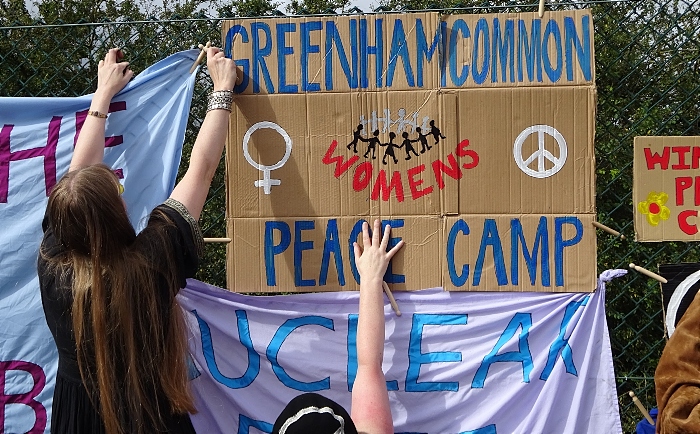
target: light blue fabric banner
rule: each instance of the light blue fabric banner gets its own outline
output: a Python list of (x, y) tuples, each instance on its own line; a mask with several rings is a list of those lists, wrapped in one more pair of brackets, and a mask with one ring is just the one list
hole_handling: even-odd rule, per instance
[[(386, 336), (384, 366), (396, 433), (462, 434), (621, 433), (616, 387), (604, 306), (605, 298), (604, 282), (620, 273), (603, 274), (595, 294), (578, 293), (444, 292), (439, 289), (394, 293), (403, 316), (396, 316), (385, 300)], [(191, 330), (190, 346), (198, 373), (192, 381), (198, 413), (191, 418), (198, 433), (270, 434), (274, 421), (289, 400), (304, 392), (317, 392), (350, 409), (352, 385), (357, 367), (355, 349), (359, 292), (301, 294), (282, 296), (244, 296), (191, 280), (178, 296)]]
[[(68, 169), (78, 130), (83, 126), (92, 95), (73, 98), (0, 98), (0, 412), (0, 433), (48, 433), (54, 382), (57, 365), (57, 353), (43, 315), (36, 271), (36, 262), (42, 234), (41, 224), (50, 190)], [(152, 209), (166, 199), (173, 189), (180, 160), (196, 74), (188, 73), (199, 51), (191, 50), (175, 54), (153, 65), (134, 78), (112, 101), (106, 132), (105, 162), (123, 177), (124, 196), (132, 223), (140, 230), (145, 225), (145, 220)]]

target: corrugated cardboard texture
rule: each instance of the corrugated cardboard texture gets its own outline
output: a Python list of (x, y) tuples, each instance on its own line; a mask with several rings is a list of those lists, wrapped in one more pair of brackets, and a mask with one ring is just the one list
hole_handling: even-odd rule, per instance
[(700, 203), (700, 137), (645, 137), (641, 136), (634, 139), (634, 171), (633, 196), (635, 235), (637, 241), (700, 241), (698, 210)]
[(379, 217), (395, 223), (394, 236), (406, 240), (406, 246), (393, 262), (390, 283), (396, 289), (412, 290), (440, 286), (453, 290), (502, 291), (593, 291), (596, 279), (596, 244), (592, 224), (595, 213), (594, 151), (595, 105), (593, 27), (589, 10), (548, 12), (542, 20), (535, 14), (459, 15), (441, 16), (435, 13), (290, 18), (226, 21), (223, 26), (225, 49), (244, 73), (238, 87), (227, 147), (227, 193), (228, 233), (233, 240), (228, 249), (228, 287), (241, 292), (357, 290), (349, 249), (361, 220)]

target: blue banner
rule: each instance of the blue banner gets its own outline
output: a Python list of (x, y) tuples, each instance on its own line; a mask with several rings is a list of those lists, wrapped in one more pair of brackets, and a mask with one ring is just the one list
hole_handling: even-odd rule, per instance
[[(36, 270), (37, 255), (42, 236), (41, 224), (50, 190), (68, 169), (77, 136), (85, 120), (92, 95), (71, 98), (0, 98), (0, 219), (2, 226), (0, 233), (0, 346), (0, 433), (49, 432), (53, 387), (57, 366), (57, 352), (44, 318)], [(188, 73), (199, 51), (191, 50), (175, 54), (149, 67), (131, 81), (111, 102), (106, 130), (105, 163), (112, 167), (123, 180), (125, 200), (131, 221), (137, 229), (142, 228), (150, 211), (167, 198), (174, 186), (179, 165), (196, 74)]]

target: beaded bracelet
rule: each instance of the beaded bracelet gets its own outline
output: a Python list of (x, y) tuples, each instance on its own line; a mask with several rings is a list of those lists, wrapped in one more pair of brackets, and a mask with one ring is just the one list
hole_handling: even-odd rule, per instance
[(98, 111), (88, 111), (88, 115), (89, 115), (102, 119), (107, 119), (107, 114), (102, 113)]
[(210, 93), (208, 100), (207, 112), (213, 110), (222, 109), (231, 112), (231, 108), (233, 101), (233, 90), (221, 90)]

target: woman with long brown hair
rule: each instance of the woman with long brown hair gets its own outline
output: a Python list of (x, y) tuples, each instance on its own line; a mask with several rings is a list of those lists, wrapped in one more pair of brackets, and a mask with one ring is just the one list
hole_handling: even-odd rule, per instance
[(224, 147), (236, 78), (236, 66), (217, 47), (207, 48), (207, 67), (215, 88), (209, 98), (208, 111), (194, 145), (188, 169), (166, 202), (154, 209), (144, 230), (137, 234), (131, 225), (121, 195), (123, 188), (114, 173), (103, 164), (105, 125), (110, 100), (129, 82), (133, 74), (119, 49), (111, 49), (98, 65), (98, 86), (75, 148), (68, 173), (58, 182), (50, 195), (43, 227), (45, 232), (38, 262), (41, 295), (47, 322), (57, 344), (59, 360), (52, 410), (51, 433), (58, 434), (195, 433), (188, 415), (195, 410), (187, 379), (187, 346), (183, 315), (175, 296), (197, 269), (203, 242), (197, 222)]

